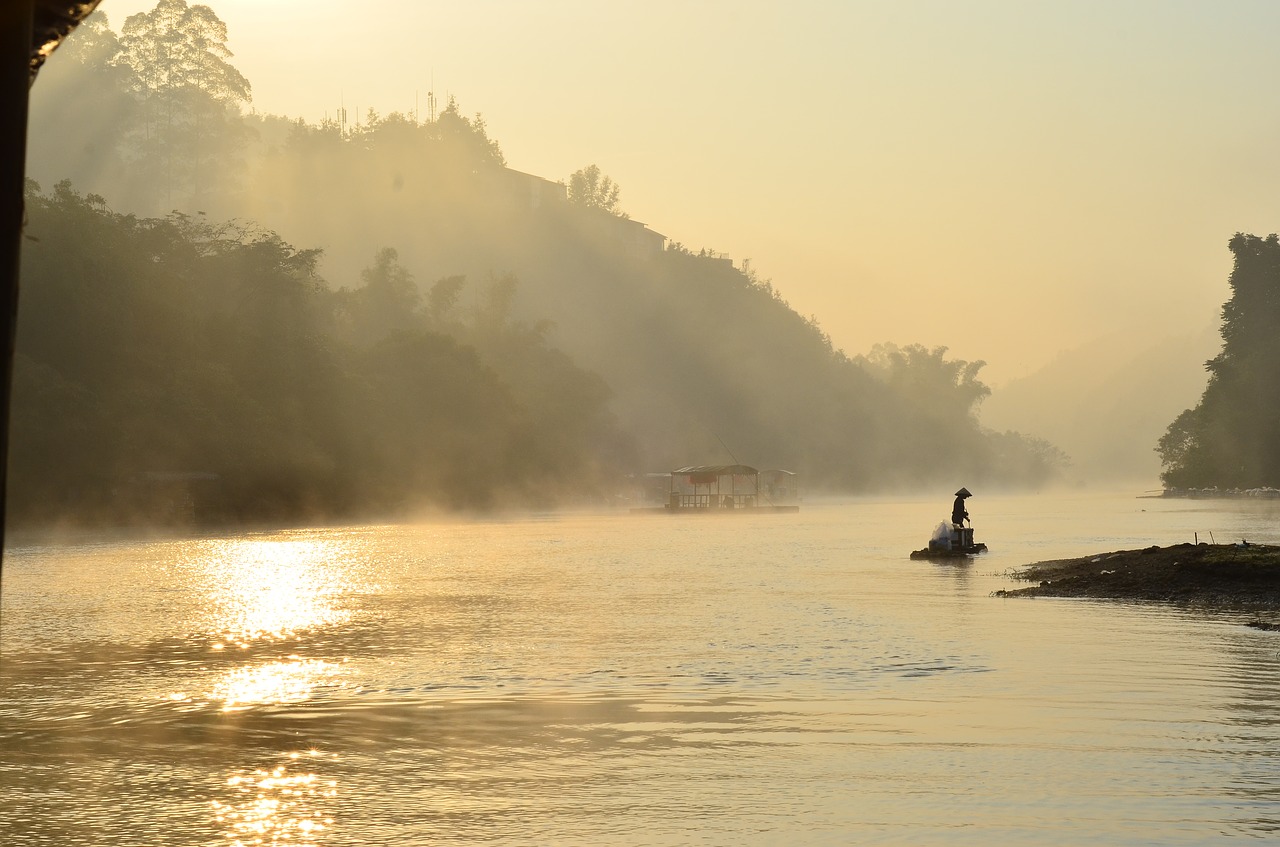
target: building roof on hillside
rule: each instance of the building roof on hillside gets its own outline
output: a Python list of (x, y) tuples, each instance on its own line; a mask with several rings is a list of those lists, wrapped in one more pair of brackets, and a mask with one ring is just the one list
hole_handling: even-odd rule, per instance
[(504, 170), (510, 174), (526, 179), (540, 182), (555, 186), (564, 186), (563, 182), (557, 181), (504, 166)]

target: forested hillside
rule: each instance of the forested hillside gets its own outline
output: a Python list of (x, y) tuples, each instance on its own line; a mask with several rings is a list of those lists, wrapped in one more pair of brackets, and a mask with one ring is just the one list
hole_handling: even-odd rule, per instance
[[(420, 506), (476, 508), (508, 503), (617, 502), (625, 475), (728, 460), (799, 471), (810, 490), (870, 491), (921, 485), (1037, 485), (1052, 477), (1065, 458), (1044, 441), (981, 429), (974, 412), (988, 391), (978, 378), (982, 363), (946, 359), (946, 349), (882, 344), (855, 358), (835, 350), (815, 319), (796, 315), (772, 284), (709, 251), (684, 249), (622, 214), (618, 187), (592, 167), (569, 176), (567, 186), (510, 170), (479, 116), (467, 118), (454, 103), (429, 119), (369, 115), (357, 126), (241, 114), (250, 87), (216, 49), (219, 31), (207, 8), (163, 0), (154, 13), (130, 18), (119, 37), (101, 21), (81, 28), (42, 76), (46, 97), (72, 97), (82, 112), (33, 108), (32, 174), (54, 188), (31, 191), (21, 306), (10, 491), (16, 519), (117, 514), (158, 479), (209, 479), (211, 514), (235, 520), (372, 514)], [(207, 37), (196, 47), (175, 40), (173, 26), (195, 14)], [(168, 72), (150, 67), (160, 42), (167, 44)], [(175, 58), (194, 50), (186, 77)]]
[(1164, 468), (1162, 478), (1169, 488), (1280, 488), (1280, 331), (1280, 238), (1275, 233), (1266, 237), (1237, 233), (1228, 244), (1235, 261), (1229, 280), (1232, 295), (1223, 308), (1221, 352), (1206, 364), (1210, 378), (1198, 405), (1181, 413), (1169, 426), (1157, 445)]
[(458, 319), (448, 307), (457, 281), (442, 282), (423, 309), (416, 288), (396, 266), (394, 252), (382, 251), (357, 290), (332, 291), (313, 271), (318, 251), (295, 249), (270, 232), (235, 224), (211, 224), (181, 215), (146, 220), (112, 213), (98, 197), (80, 197), (63, 183), (48, 196), (31, 193), (14, 395), (10, 509), (18, 521), (64, 514), (107, 519), (131, 508), (165, 475), (211, 475), (219, 481), (204, 498), (209, 518), (246, 520), (386, 513), (408, 506), (483, 507), (503, 502), (540, 503), (609, 489), (614, 468), (627, 466), (630, 447), (607, 408), (609, 391), (598, 376), (588, 373), (548, 346), (539, 330), (508, 319), (502, 283), (489, 289), (486, 307)]

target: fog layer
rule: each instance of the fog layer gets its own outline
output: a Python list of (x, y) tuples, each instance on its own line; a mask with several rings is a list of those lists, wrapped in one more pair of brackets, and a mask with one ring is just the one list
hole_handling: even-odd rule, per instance
[(486, 506), (504, 502), (621, 501), (627, 475), (728, 460), (798, 471), (809, 487), (864, 492), (910, 486), (1039, 485), (1053, 477), (1065, 458), (1045, 441), (981, 428), (975, 413), (990, 390), (979, 380), (983, 362), (950, 359), (944, 347), (878, 345), (852, 357), (833, 347), (818, 318), (800, 317), (767, 280), (708, 250), (686, 248), (625, 214), (618, 187), (593, 166), (556, 181), (511, 170), (482, 120), (449, 101), (426, 115), (366, 115), (315, 124), (241, 112), (252, 86), (229, 62), (224, 31), (211, 9), (165, 0), (150, 14), (128, 19), (118, 36), (100, 19), (81, 28), (45, 71), (33, 119), (31, 225), (24, 271), (12, 478), (18, 514), (85, 510), (111, 514), (133, 489), (177, 481), (210, 485), (222, 516), (336, 515), (423, 505)]

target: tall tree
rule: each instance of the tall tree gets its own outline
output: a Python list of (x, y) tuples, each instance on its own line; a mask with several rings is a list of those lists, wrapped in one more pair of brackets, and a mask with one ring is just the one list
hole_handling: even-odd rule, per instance
[(421, 327), (420, 305), (421, 295), (413, 276), (400, 262), (397, 250), (390, 247), (383, 247), (375, 255), (374, 264), (361, 272), (362, 286), (354, 291), (344, 291), (344, 312), (349, 323), (352, 340), (360, 346), (367, 347), (395, 333)]
[(502, 166), (506, 163), (499, 144), (488, 137), (486, 125), (481, 115), (477, 114), (470, 119), (463, 115), (455, 99), (451, 97), (445, 108), (432, 124), (427, 125), (431, 135), (442, 144), (446, 152), (471, 167), (478, 165), (489, 166)]
[(859, 363), (889, 383), (903, 399), (916, 405), (945, 410), (946, 415), (958, 420), (974, 415), (978, 404), (991, 393), (990, 389), (976, 377), (986, 363), (981, 360), (970, 362), (957, 359), (946, 359), (947, 348), (940, 346), (930, 350), (919, 344), (913, 344), (903, 347), (893, 344), (876, 344), (867, 356), (858, 358)]
[(215, 165), (226, 161), (238, 145), (241, 125), (236, 120), (240, 104), (251, 101), (251, 83), (228, 61), (233, 55), (227, 46), (228, 29), (208, 5), (189, 5), (185, 0), (160, 0), (151, 12), (134, 14), (125, 21), (120, 38), (123, 59), (136, 73), (136, 91), (142, 101), (143, 119), (139, 130), (140, 162), (155, 161), (164, 207), (171, 207), (177, 199), (200, 205), (208, 195)]
[(611, 178), (603, 174), (597, 165), (593, 164), (575, 172), (570, 176), (567, 188), (567, 196), (571, 203), (589, 208), (598, 209), (623, 218), (629, 218), (627, 214), (621, 211), (619, 203), (620, 188)]

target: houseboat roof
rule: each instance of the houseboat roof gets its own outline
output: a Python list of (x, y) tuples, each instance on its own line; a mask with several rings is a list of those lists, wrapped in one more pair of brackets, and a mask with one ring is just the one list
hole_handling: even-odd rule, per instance
[(754, 475), (760, 473), (756, 468), (739, 464), (732, 465), (720, 465), (692, 466), (673, 470), (673, 474), (701, 474), (730, 475)]

